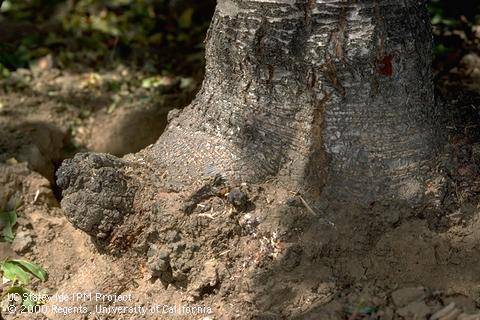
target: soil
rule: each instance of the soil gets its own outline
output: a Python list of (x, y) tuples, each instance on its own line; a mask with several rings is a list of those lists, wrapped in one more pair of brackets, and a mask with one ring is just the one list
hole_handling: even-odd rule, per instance
[[(162, 132), (169, 110), (186, 104), (192, 96), (193, 88), (183, 91), (168, 86), (159, 92), (132, 85), (123, 96), (111, 89), (113, 85), (129, 86), (118, 80), (129, 70), (123, 69), (101, 73), (74, 74), (49, 68), (38, 75), (23, 69), (0, 83), (0, 205), (5, 211), (16, 207), (19, 216), (14, 243), (2, 243), (0, 257), (20, 257), (41, 264), (50, 275), (46, 283), (33, 282), (34, 292), (51, 294), (53, 299), (42, 305), (39, 313), (2, 313), (5, 319), (237, 319), (480, 319), (480, 197), (480, 146), (476, 131), (480, 101), (480, 57), (471, 54), (444, 77), (439, 87), (453, 120), (448, 124), (449, 142), (437, 168), (440, 177), (431, 181), (430, 190), (434, 205), (413, 209), (397, 203), (373, 203), (367, 209), (331, 200), (315, 201), (273, 181), (260, 185), (232, 185), (220, 179), (197, 181), (187, 189), (162, 185), (160, 172), (139, 172), (145, 179), (132, 203), (132, 213), (124, 217), (107, 237), (90, 236), (71, 225), (59, 206), (60, 195), (53, 174), (61, 161), (83, 151), (109, 152), (121, 156), (149, 146)], [(142, 160), (138, 154), (124, 157), (129, 169), (135, 171), (134, 163)]]

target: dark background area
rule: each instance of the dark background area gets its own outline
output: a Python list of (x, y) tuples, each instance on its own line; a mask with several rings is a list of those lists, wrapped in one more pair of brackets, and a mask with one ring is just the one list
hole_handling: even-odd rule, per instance
[(132, 66), (154, 73), (165, 70), (179, 72), (191, 73), (193, 69), (201, 68), (203, 61), (203, 40), (214, 10), (215, 1), (159, 0), (71, 0), (64, 1), (55, 0), (4, 0), (0, 12), (0, 68), (5, 76), (8, 72), (20, 67), (26, 68), (35, 60), (50, 54), (54, 59), (56, 66), (60, 68), (82, 69), (86, 68), (111, 67), (120, 62)]
[[(29, 68), (36, 60), (47, 56), (51, 57), (58, 68), (67, 68), (81, 71), (86, 68), (112, 67), (120, 62), (131, 67), (139, 68), (152, 74), (164, 72), (191, 74), (203, 69), (203, 42), (215, 5), (215, 0), (194, 1), (190, 0), (3, 0), (0, 11), (0, 76), (7, 76), (9, 72), (19, 68)], [(442, 68), (451, 63), (461, 55), (458, 51), (469, 45), (474, 37), (471, 26), (479, 23), (480, 2), (476, 0), (442, 1), (433, 0), (428, 3), (431, 14), (435, 37), (435, 55), (437, 59), (436, 66)]]

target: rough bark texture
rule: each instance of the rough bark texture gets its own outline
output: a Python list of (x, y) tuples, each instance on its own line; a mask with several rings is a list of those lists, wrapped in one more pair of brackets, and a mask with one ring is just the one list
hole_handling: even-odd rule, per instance
[(208, 34), (206, 77), (201, 91), (194, 102), (175, 120), (153, 148), (153, 161), (167, 170), (167, 178), (174, 183), (187, 183), (202, 176), (220, 174), (229, 178), (258, 182), (273, 176), (297, 186), (323, 189), (330, 194), (363, 202), (393, 198), (415, 201), (421, 196), (426, 161), (433, 156), (440, 140), (435, 129), (439, 116), (435, 108), (430, 66), (431, 60), (431, 36), (424, 3), (416, 0), (350, 1), (304, 0), (258, 0), (254, 1), (220, 0)]
[(152, 172), (172, 189), (180, 189), (206, 177), (219, 176), (232, 182), (263, 182), (273, 178), (292, 190), (308, 192), (311, 198), (321, 194), (364, 204), (379, 200), (405, 200), (411, 203), (418, 202), (424, 194), (423, 180), (428, 177), (426, 168), (441, 140), (436, 128), (439, 115), (435, 108), (430, 66), (431, 58), (431, 36), (424, 2), (415, 0), (365, 0), (361, 1), (319, 0), (219, 0), (207, 38), (206, 56), (207, 60), (206, 75), (201, 91), (191, 105), (172, 121), (155, 145), (129, 157), (128, 162), (103, 155), (78, 156), (59, 170), (59, 185), (65, 190), (62, 205), (71, 221), (78, 227), (99, 238), (105, 237), (130, 209), (137, 181), (154, 178), (146, 174), (132, 180), (123, 168), (133, 165), (143, 166), (145, 172)]

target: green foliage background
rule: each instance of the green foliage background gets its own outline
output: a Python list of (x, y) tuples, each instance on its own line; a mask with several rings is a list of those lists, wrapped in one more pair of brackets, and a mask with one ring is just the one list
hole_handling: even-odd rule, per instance
[[(115, 66), (120, 61), (124, 64), (137, 67), (152, 73), (163, 71), (187, 74), (202, 68), (203, 62), (204, 37), (214, 10), (215, 0), (26, 0), (3, 0), (0, 10), (0, 30), (8, 38), (3, 40), (0, 33), (0, 77), (17, 68), (26, 67), (37, 59), (49, 55), (53, 57), (57, 66), (72, 69), (107, 67)], [(431, 0), (429, 4), (433, 25), (442, 33), (446, 30), (460, 27), (466, 23), (479, 23), (480, 0), (459, 0), (455, 1)], [(435, 54), (440, 57), (457, 44), (445, 43), (441, 37), (436, 39)], [(7, 33), (13, 33), (9, 39)]]
[(203, 62), (203, 41), (216, 2), (207, 0), (198, 1), (164, 0), (4, 0), (0, 10), (0, 22), (8, 22), (4, 28), (5, 32), (14, 32), (22, 37), (0, 42), (0, 63), (3, 67), (11, 70), (21, 67), (28, 67), (29, 63), (38, 58), (51, 54), (55, 57), (55, 62), (61, 67), (77, 68), (115, 65), (120, 60), (126, 64), (153, 70), (189, 71), (192, 66)]

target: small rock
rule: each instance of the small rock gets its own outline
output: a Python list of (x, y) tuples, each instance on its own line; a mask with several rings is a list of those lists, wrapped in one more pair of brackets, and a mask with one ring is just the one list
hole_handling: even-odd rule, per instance
[(190, 251), (195, 252), (199, 250), (200, 248), (201, 247), (197, 244), (195, 243), (191, 243), (189, 247)]
[(158, 257), (153, 257), (148, 260), (147, 265), (148, 268), (151, 274), (152, 278), (157, 278), (161, 277), (164, 273), (168, 273), (170, 269), (170, 263), (169, 259), (162, 259)]
[(176, 243), (172, 245), (172, 251), (176, 253), (180, 253), (184, 251), (185, 249), (185, 244), (183, 243)]
[(238, 222), (241, 227), (248, 233), (251, 234), (255, 232), (256, 228), (259, 224), (260, 223), (258, 219), (259, 218), (254, 217), (249, 213), (247, 213), (239, 218)]
[(164, 274), (169, 272), (171, 268), (170, 261), (170, 255), (168, 251), (160, 249), (156, 246), (151, 246), (147, 254), (148, 257), (147, 266), (153, 278), (157, 278), (162, 276)]
[(158, 253), (158, 258), (161, 259), (165, 260), (169, 258), (169, 252), (165, 250), (160, 250)]
[(33, 240), (30, 234), (26, 231), (18, 231), (13, 242), (12, 243), (12, 248), (15, 252), (19, 254), (24, 253), (32, 246), (33, 242)]
[(400, 213), (398, 210), (392, 209), (386, 212), (386, 220), (389, 225), (393, 226), (397, 224), (400, 220)]
[(180, 236), (178, 232), (176, 230), (172, 230), (168, 232), (166, 236), (166, 240), (169, 242), (175, 242), (179, 240), (180, 240)]
[(243, 209), (246, 207), (248, 200), (247, 195), (239, 189), (237, 188), (233, 188), (228, 195), (228, 201), (232, 204), (237, 208), (239, 209)]
[(205, 263), (202, 270), (190, 285), (190, 292), (191, 296), (195, 299), (200, 298), (204, 295), (212, 293), (212, 292), (219, 282), (219, 276), (217, 262), (213, 260), (210, 260)]
[(287, 248), (284, 254), (281, 259), (281, 263), (283, 267), (286, 271), (291, 271), (297, 267), (301, 262), (301, 261), (303, 254), (303, 250), (301, 246), (297, 245), (292, 245), (288, 247)]
[(405, 288), (399, 289), (393, 292), (391, 296), (394, 303), (397, 307), (402, 307), (406, 305), (411, 302), (423, 299), (425, 296), (425, 289), (422, 287), (409, 287)]

